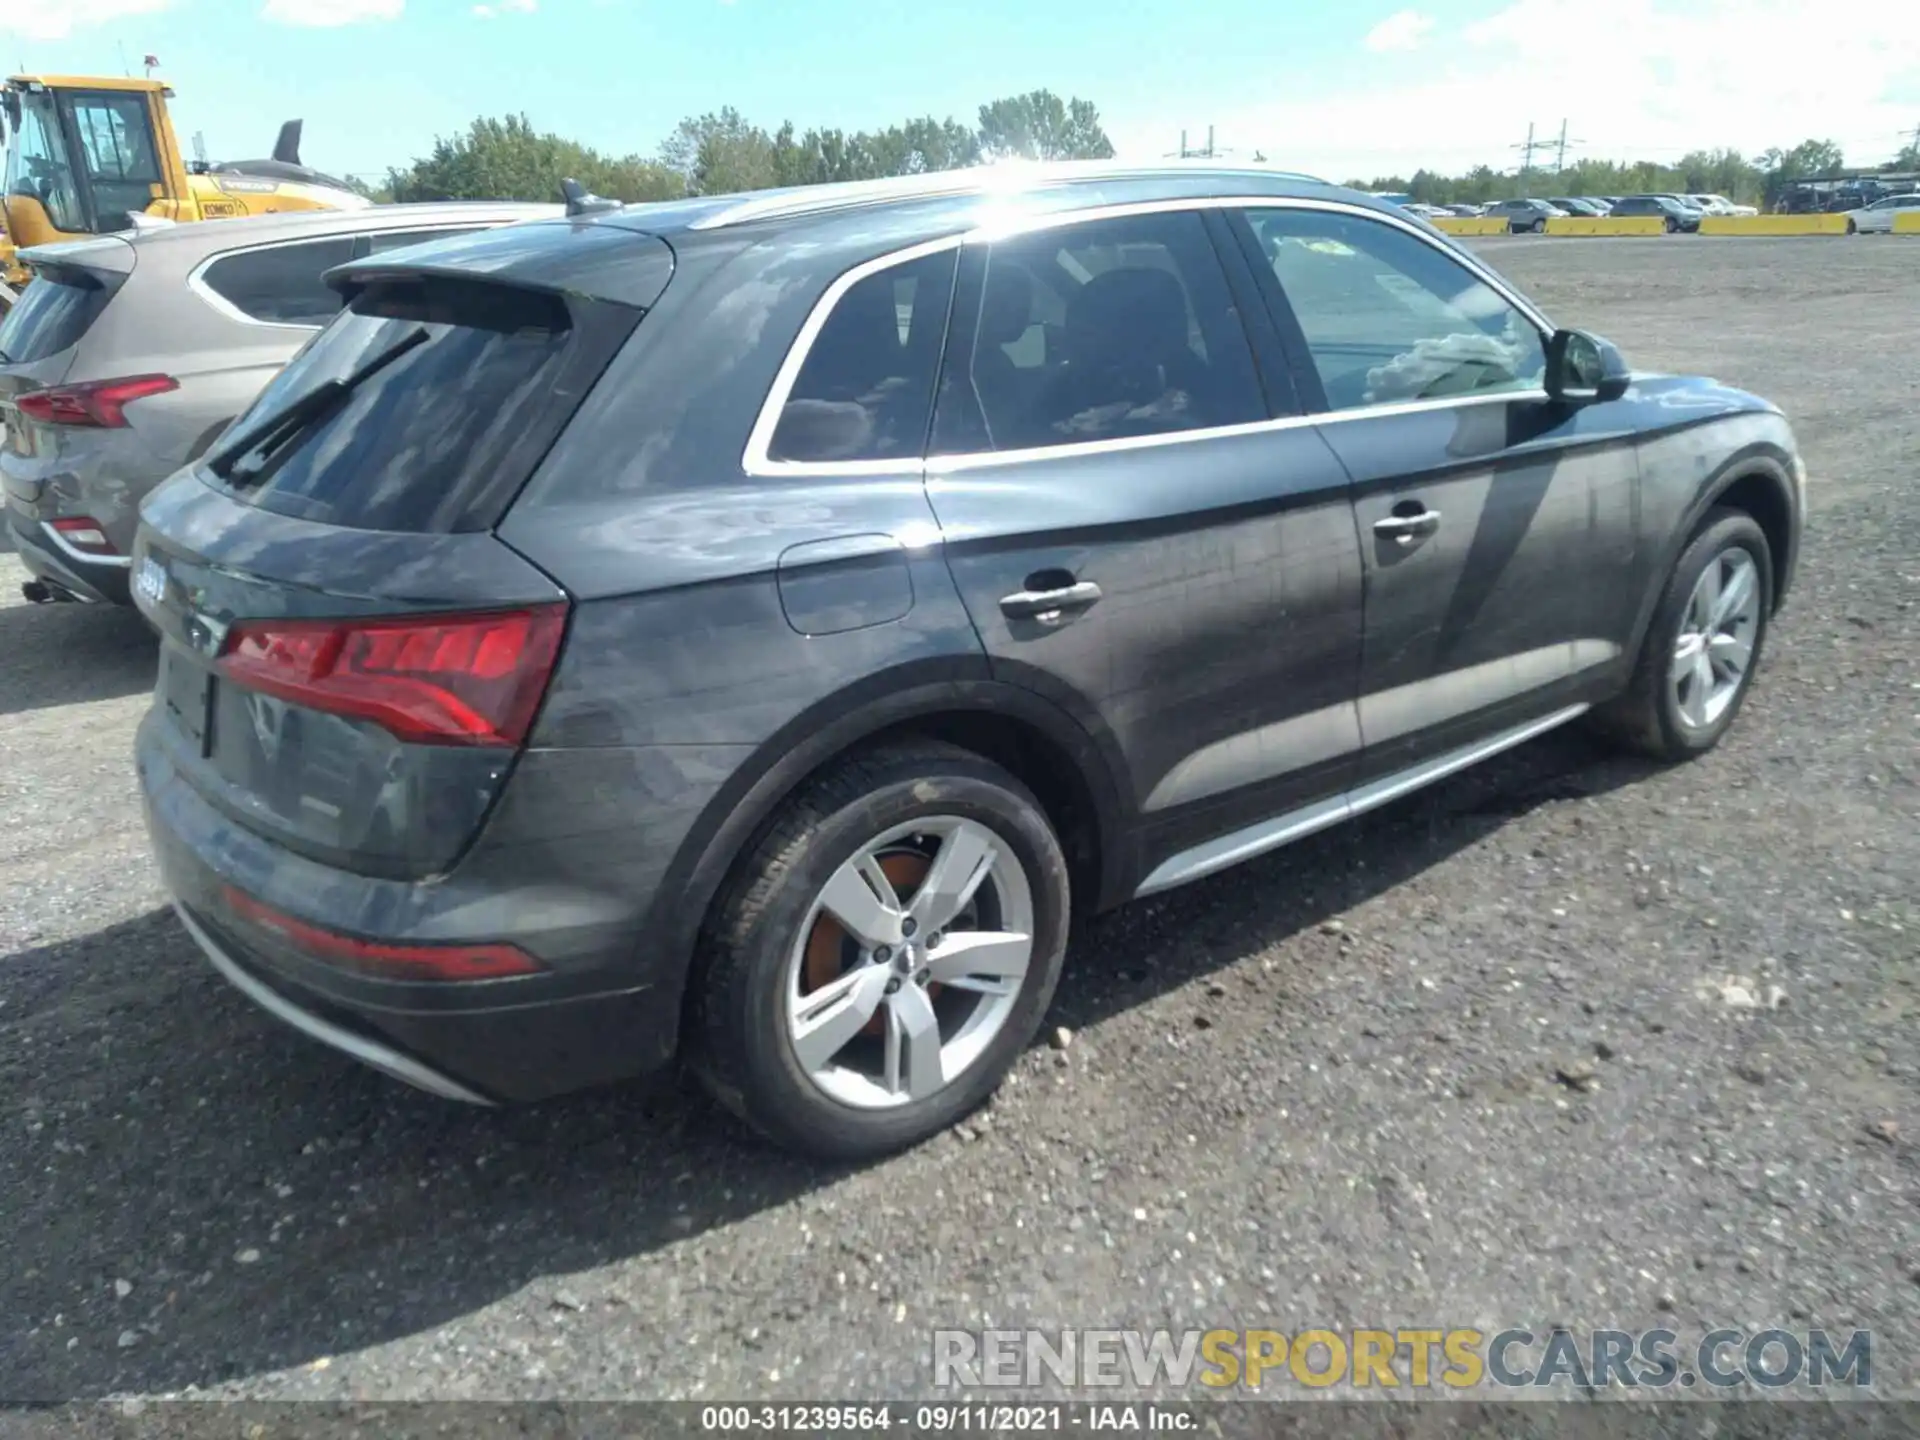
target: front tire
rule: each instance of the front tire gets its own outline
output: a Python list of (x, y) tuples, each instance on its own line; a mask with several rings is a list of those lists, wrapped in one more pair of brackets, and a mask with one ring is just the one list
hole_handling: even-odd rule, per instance
[(949, 1126), (987, 1098), (1037, 1032), (1057, 985), (1066, 945), (1070, 900), (1067, 864), (1043, 809), (1019, 779), (971, 752), (939, 742), (916, 742), (845, 758), (803, 786), (737, 868), (709, 915), (689, 1018), (692, 1065), (715, 1098), (777, 1144), (827, 1159), (864, 1159), (904, 1148)]
[(1596, 728), (1625, 747), (1666, 763), (1690, 760), (1714, 748), (1734, 721), (1760, 661), (1772, 608), (1774, 580), (1768, 544), (1758, 524), (1745, 512), (1716, 506), (1678, 558), (1646, 636), (1627, 690), (1594, 713)]

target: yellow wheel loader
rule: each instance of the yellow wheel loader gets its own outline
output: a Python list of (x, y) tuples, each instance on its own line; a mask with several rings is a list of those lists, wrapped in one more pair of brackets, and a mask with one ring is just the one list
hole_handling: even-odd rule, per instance
[(213, 164), (185, 160), (166, 105), (173, 92), (160, 80), (16, 75), (0, 83), (0, 131), (8, 146), (0, 213), (6, 235), (0, 239), (0, 309), (8, 306), (29, 276), (16, 257), (17, 249), (155, 223), (172, 223), (290, 211), (360, 208), (372, 203), (345, 182), (313, 171), (299, 163), (300, 121), (285, 123), (271, 159)]

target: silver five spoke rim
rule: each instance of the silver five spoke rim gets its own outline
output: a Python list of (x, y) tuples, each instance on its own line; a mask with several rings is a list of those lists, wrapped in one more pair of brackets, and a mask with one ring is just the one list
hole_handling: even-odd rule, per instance
[(897, 826), (869, 842), (837, 869), (816, 897), (789, 957), (786, 996), (787, 1029), (794, 1055), (815, 1086), (842, 1103), (865, 1109), (891, 1108), (933, 1096), (969, 1069), (1003, 1028), (1015, 1007), (1032, 960), (1033, 902), (1028, 878), (1010, 848), (989, 828), (964, 818), (938, 815)]
[(1685, 610), (1670, 667), (1670, 683), (1682, 722), (1694, 730), (1706, 729), (1718, 721), (1737, 696), (1749, 672), (1760, 616), (1760, 583), (1755, 561), (1743, 547), (1731, 547), (1713, 559), (1698, 578)]

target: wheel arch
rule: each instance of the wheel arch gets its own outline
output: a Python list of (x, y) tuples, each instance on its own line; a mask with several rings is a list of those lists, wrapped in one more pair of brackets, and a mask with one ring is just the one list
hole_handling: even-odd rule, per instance
[(1797, 561), (1796, 501), (1791, 473), (1792, 457), (1786, 450), (1767, 442), (1755, 442), (1735, 451), (1701, 484), (1678, 524), (1673, 527), (1640, 603), (1629, 654), (1637, 656), (1679, 556), (1715, 507), (1726, 505), (1751, 515), (1767, 539), (1773, 575), (1772, 614), (1780, 611)]
[(940, 661), (896, 667), (811, 707), (763, 743), (703, 808), (658, 888), (643, 934), (683, 962), (671, 970), (684, 986), (694, 967), (700, 930), (728, 874), (768, 827), (787, 799), (815, 773), (855, 749), (901, 735), (940, 739), (982, 755), (1007, 768), (1031, 788), (1060, 835), (1078, 900), (1103, 909), (1125, 893), (1127, 807), (1116, 761), (1081, 721), (1050, 698), (992, 677), (984, 662)]

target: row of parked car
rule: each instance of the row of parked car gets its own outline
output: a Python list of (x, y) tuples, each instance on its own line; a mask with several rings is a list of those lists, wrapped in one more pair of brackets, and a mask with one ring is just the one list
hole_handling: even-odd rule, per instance
[[(1554, 197), (1499, 200), (1485, 205), (1431, 205), (1414, 202), (1402, 203), (1402, 208), (1428, 219), (1451, 217), (1507, 217), (1510, 233), (1537, 233), (1544, 230), (1547, 220), (1558, 217), (1649, 217), (1663, 220), (1665, 231), (1697, 233), (1702, 219), (1708, 216), (1749, 216), (1758, 214), (1756, 207), (1734, 203), (1719, 195), (1662, 193), (1631, 196)], [(1895, 216), (1902, 210), (1920, 209), (1920, 194), (1900, 194), (1883, 197), (1846, 213), (1848, 233), (1890, 233)]]
[(1541, 232), (1549, 219), (1563, 217), (1649, 217), (1663, 219), (1667, 232), (1697, 232), (1701, 219), (1708, 215), (1757, 215), (1756, 207), (1739, 205), (1719, 195), (1658, 193), (1628, 196), (1602, 196), (1503, 199), (1482, 205), (1433, 206), (1415, 203), (1402, 206), (1429, 219), (1454, 216), (1507, 218), (1511, 233)]
[(688, 1060), (719, 1100), (780, 1142), (822, 1155), (870, 1156), (921, 1140), (984, 1101), (1040, 1030), (1061, 972), (1070, 919), (1189, 883), (1385, 803), (1591, 711), (1618, 742), (1671, 762), (1704, 753), (1734, 721), (1795, 568), (1806, 479), (1787, 420), (1768, 402), (1706, 380), (1637, 372), (1602, 338), (1555, 325), (1479, 256), (1381, 200), (1293, 175), (1190, 166), (1035, 169), (1016, 191), (991, 170), (637, 206), (416, 206), (194, 224), (25, 251), (37, 274), (0, 328), (5, 513), (37, 598), (130, 599), (160, 636), (157, 676), (134, 756), (158, 868), (184, 925), (222, 976), (285, 1024), (418, 1087), (475, 1104), (537, 1099)]

